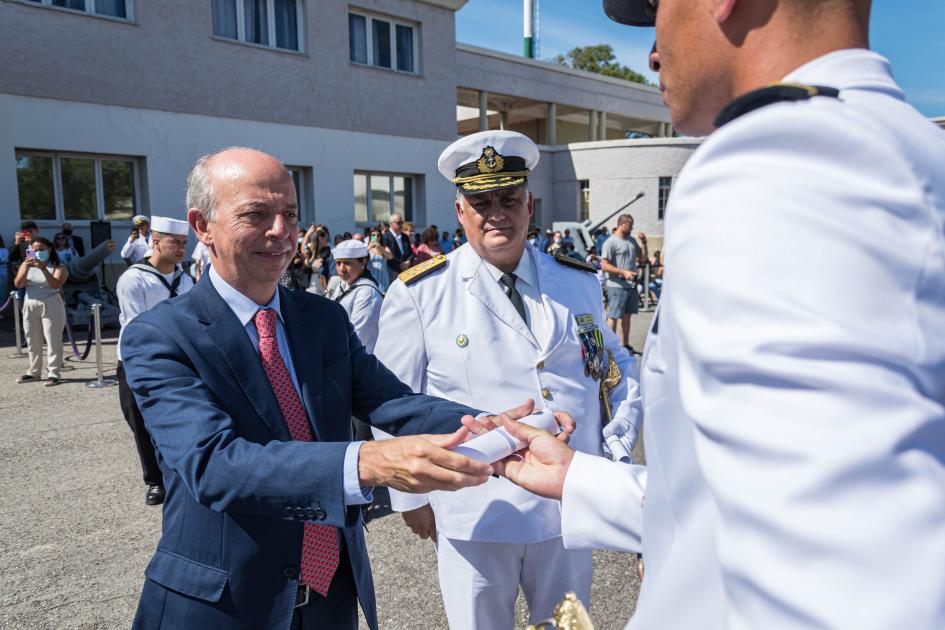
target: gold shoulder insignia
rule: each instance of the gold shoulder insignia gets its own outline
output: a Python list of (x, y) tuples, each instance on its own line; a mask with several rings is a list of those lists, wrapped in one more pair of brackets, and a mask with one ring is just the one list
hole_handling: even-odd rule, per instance
[(446, 255), (440, 254), (426, 261), (408, 269), (399, 274), (398, 278), (406, 285), (410, 284), (440, 268), (446, 265), (448, 261)]
[(563, 254), (556, 254), (554, 258), (559, 263), (585, 272), (596, 273), (596, 269), (591, 265), (585, 262), (577, 260)]

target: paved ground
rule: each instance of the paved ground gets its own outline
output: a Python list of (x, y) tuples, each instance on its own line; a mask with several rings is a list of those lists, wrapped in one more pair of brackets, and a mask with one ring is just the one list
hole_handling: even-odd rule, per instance
[[(25, 369), (26, 359), (7, 359), (14, 350), (11, 332), (0, 330), (0, 575), (0, 628), (20, 629), (129, 628), (146, 566), (160, 532), (160, 510), (143, 505), (144, 490), (131, 434), (119, 411), (116, 388), (88, 389), (84, 383), (95, 379), (94, 355), (65, 374), (62, 386), (47, 389), (36, 383), (15, 385), (15, 377)], [(447, 628), (438, 591), (432, 543), (415, 539), (396, 514), (387, 515), (382, 501), (377, 507), (367, 537), (373, 563), (381, 628)], [(638, 588), (633, 561), (627, 554), (596, 553), (591, 613), (599, 630), (622, 628), (632, 612)], [(106, 377), (115, 374), (115, 340), (103, 343)], [(635, 317), (634, 346), (642, 349), (642, 334), (650, 316)], [(524, 628), (526, 616), (519, 598), (519, 626)]]

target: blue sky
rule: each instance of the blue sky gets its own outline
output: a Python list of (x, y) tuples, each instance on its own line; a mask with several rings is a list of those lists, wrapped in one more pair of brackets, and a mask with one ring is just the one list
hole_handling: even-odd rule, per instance
[[(927, 116), (945, 116), (945, 0), (874, 0), (871, 33), (871, 47), (891, 60), (897, 81), (905, 91), (911, 103)], [(540, 0), (540, 58), (549, 58), (578, 46), (606, 43), (612, 46), (620, 62), (656, 80), (646, 67), (646, 57), (654, 37), (653, 29), (624, 27), (608, 20), (604, 15), (599, 0)], [(522, 54), (523, 10), (521, 0), (469, 0), (468, 4), (458, 12), (456, 21), (457, 41), (514, 54)]]

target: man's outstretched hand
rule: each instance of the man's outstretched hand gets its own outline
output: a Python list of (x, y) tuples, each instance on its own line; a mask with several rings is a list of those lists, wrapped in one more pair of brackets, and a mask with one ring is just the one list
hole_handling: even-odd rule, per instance
[[(469, 431), (472, 437), (483, 434), (505, 424), (509, 420), (517, 421), (533, 413), (535, 405), (533, 400), (529, 399), (519, 406), (496, 416), (485, 416), (478, 418), (467, 415), (462, 418), (462, 423)], [(567, 412), (554, 412), (555, 418), (561, 430), (557, 437), (560, 441), (567, 443), (576, 427), (576, 422)]]
[[(543, 430), (524, 425), (503, 413), (499, 418), (507, 431), (512, 435), (528, 444), (526, 448), (493, 465), (497, 472), (523, 488), (537, 495), (556, 500), (561, 500), (566, 475), (575, 452), (562, 440)], [(567, 413), (556, 412), (559, 425), (563, 425), (559, 413), (571, 421), (573, 431), (573, 420)]]
[(362, 487), (383, 486), (410, 493), (424, 493), (436, 490), (455, 490), (484, 483), (493, 472), (493, 467), (448, 450), (465, 442), (469, 434), (467, 428), (462, 428), (451, 434), (396, 437), (391, 439), (365, 442), (360, 448), (358, 463), (359, 480)]

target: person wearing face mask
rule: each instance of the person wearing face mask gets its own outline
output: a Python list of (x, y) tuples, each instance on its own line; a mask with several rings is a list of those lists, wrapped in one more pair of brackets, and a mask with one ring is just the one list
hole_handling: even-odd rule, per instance
[(66, 222), (62, 224), (61, 233), (66, 236), (68, 242), (68, 246), (75, 250), (79, 257), (84, 256), (85, 254), (84, 241), (80, 236), (74, 234), (73, 226), (70, 223)]
[(185, 251), (190, 225), (185, 221), (156, 216), (152, 218), (151, 243), (151, 256), (133, 265), (120, 276), (116, 286), (116, 292), (121, 310), (119, 318), (121, 328), (117, 352), (118, 364), (116, 372), (119, 389), (119, 400), (124, 417), (133, 433), (146, 488), (145, 505), (158, 505), (164, 502), (165, 492), (162, 474), (158, 464), (150, 434), (145, 427), (142, 414), (127, 383), (122, 356), (120, 341), (126, 326), (140, 314), (153, 308), (160, 302), (188, 292), (194, 285), (194, 280), (180, 267)]
[(34, 237), (26, 251), (26, 258), (18, 269), (14, 282), (16, 288), (26, 288), (23, 309), (23, 320), (29, 358), (29, 367), (26, 373), (17, 378), (17, 383), (25, 383), (39, 380), (41, 375), (41, 353), (44, 340), (47, 348), (47, 377), (44, 384), (49, 387), (60, 384), (60, 372), (63, 360), (63, 350), (62, 335), (66, 319), (65, 307), (60, 289), (68, 277), (68, 270), (60, 262), (51, 242), (46, 238)]

